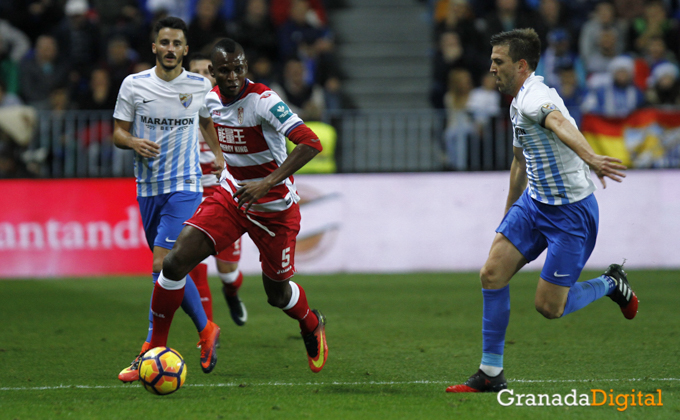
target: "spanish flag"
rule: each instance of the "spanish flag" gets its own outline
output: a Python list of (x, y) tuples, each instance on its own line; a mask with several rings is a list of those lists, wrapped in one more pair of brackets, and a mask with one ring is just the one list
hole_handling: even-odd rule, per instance
[(608, 118), (596, 115), (584, 115), (580, 129), (596, 153), (621, 159), (625, 165), (631, 168), (680, 168), (680, 111), (669, 111), (649, 108), (637, 110), (626, 118)]

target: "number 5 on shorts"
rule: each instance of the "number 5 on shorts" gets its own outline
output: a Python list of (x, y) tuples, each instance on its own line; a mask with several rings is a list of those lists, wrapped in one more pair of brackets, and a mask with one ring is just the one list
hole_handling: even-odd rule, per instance
[(290, 247), (286, 248), (282, 251), (282, 268), (284, 268), (290, 265)]

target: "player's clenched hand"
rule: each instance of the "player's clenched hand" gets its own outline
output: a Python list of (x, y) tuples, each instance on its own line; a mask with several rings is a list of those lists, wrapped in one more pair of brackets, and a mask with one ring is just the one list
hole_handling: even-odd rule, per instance
[(212, 162), (212, 167), (213, 171), (210, 173), (214, 175), (221, 181), (222, 174), (226, 166), (226, 163), (223, 156), (216, 156), (215, 161)]
[(247, 212), (254, 203), (261, 198), (265, 196), (272, 186), (270, 183), (265, 180), (244, 183), (233, 195), (234, 198), (238, 198), (238, 202), (237, 206), (239, 209), (244, 206), (244, 211)]
[(605, 177), (609, 178), (617, 182), (621, 182), (626, 176), (622, 171), (627, 169), (627, 167), (623, 165), (621, 159), (600, 155), (595, 155), (594, 159), (589, 164), (591, 168), (596, 174), (602, 184), (603, 188), (606, 188), (606, 184)]
[(148, 158), (153, 158), (159, 156), (160, 152), (160, 146), (154, 142), (146, 139), (131, 137), (130, 142), (130, 147), (137, 153), (143, 157)]

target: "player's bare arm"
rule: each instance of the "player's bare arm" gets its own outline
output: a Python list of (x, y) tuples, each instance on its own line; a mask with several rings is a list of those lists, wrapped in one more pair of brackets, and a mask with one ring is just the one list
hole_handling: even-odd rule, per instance
[(606, 185), (605, 177), (609, 178), (617, 182), (621, 182), (626, 175), (622, 171), (627, 169), (618, 158), (596, 154), (590, 145), (580, 131), (558, 111), (553, 111), (546, 117), (545, 126), (556, 134), (560, 140), (568, 146), (580, 157), (584, 160), (597, 175), (605, 189)]
[(526, 161), (523, 152), (523, 148), (517, 147), (513, 147), (514, 157), (511, 165), (509, 190), (505, 210), (506, 214), (512, 205), (517, 201), (527, 186)]
[(141, 156), (147, 158), (154, 158), (160, 155), (160, 146), (154, 142), (149, 140), (135, 137), (131, 135), (132, 122), (115, 119), (114, 122), (114, 129), (113, 138), (115, 146), (122, 149), (131, 149)]
[(213, 164), (214, 171), (211, 173), (219, 178), (220, 178), (222, 173), (226, 166), (223, 153), (220, 147), (213, 121), (211, 117), (204, 118), (199, 116), (199, 127), (206, 142), (215, 156), (215, 160)]
[(250, 182), (246, 183), (233, 194), (233, 198), (238, 198), (238, 208), (245, 206), (244, 211), (247, 212), (251, 206), (258, 200), (266, 195), (269, 190), (274, 186), (295, 173), (319, 153), (319, 150), (304, 144), (298, 144), (282, 164), (282, 165), (262, 180)]

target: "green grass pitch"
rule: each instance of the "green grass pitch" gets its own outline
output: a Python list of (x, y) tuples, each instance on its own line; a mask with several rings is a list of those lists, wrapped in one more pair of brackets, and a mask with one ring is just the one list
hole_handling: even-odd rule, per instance
[[(151, 278), (126, 278), (0, 281), (0, 419), (307, 419), (680, 419), (679, 271), (631, 271), (628, 276), (640, 299), (640, 312), (633, 321), (625, 320), (615, 304), (606, 298), (562, 319), (547, 321), (534, 310), (533, 301), (538, 273), (522, 272), (511, 281), (512, 312), (506, 340), (505, 366), (510, 388), (517, 394), (568, 394), (573, 389), (591, 395), (591, 389), (613, 390), (613, 394), (662, 392), (662, 406), (629, 406), (624, 412), (607, 405), (598, 407), (500, 406), (494, 394), (445, 394), (445, 386), (463, 381), (477, 369), (481, 354), (481, 322), (482, 298), (476, 273), (433, 273), (423, 274), (296, 276), (296, 280), (305, 287), (311, 306), (326, 314), (329, 360), (321, 373), (315, 374), (308, 369), (304, 348), (295, 322), (267, 304), (259, 277), (246, 277), (241, 295), (249, 310), (249, 322), (241, 328), (231, 322), (216, 278), (211, 278), (216, 322), (222, 327), (219, 361), (213, 373), (206, 375), (200, 371), (197, 333), (188, 317), (179, 310), (168, 343), (184, 356), (189, 370), (185, 387), (167, 397), (152, 396), (138, 384), (122, 385), (116, 374), (131, 361), (145, 337)], [(598, 273), (587, 272), (581, 279), (597, 277)]]

